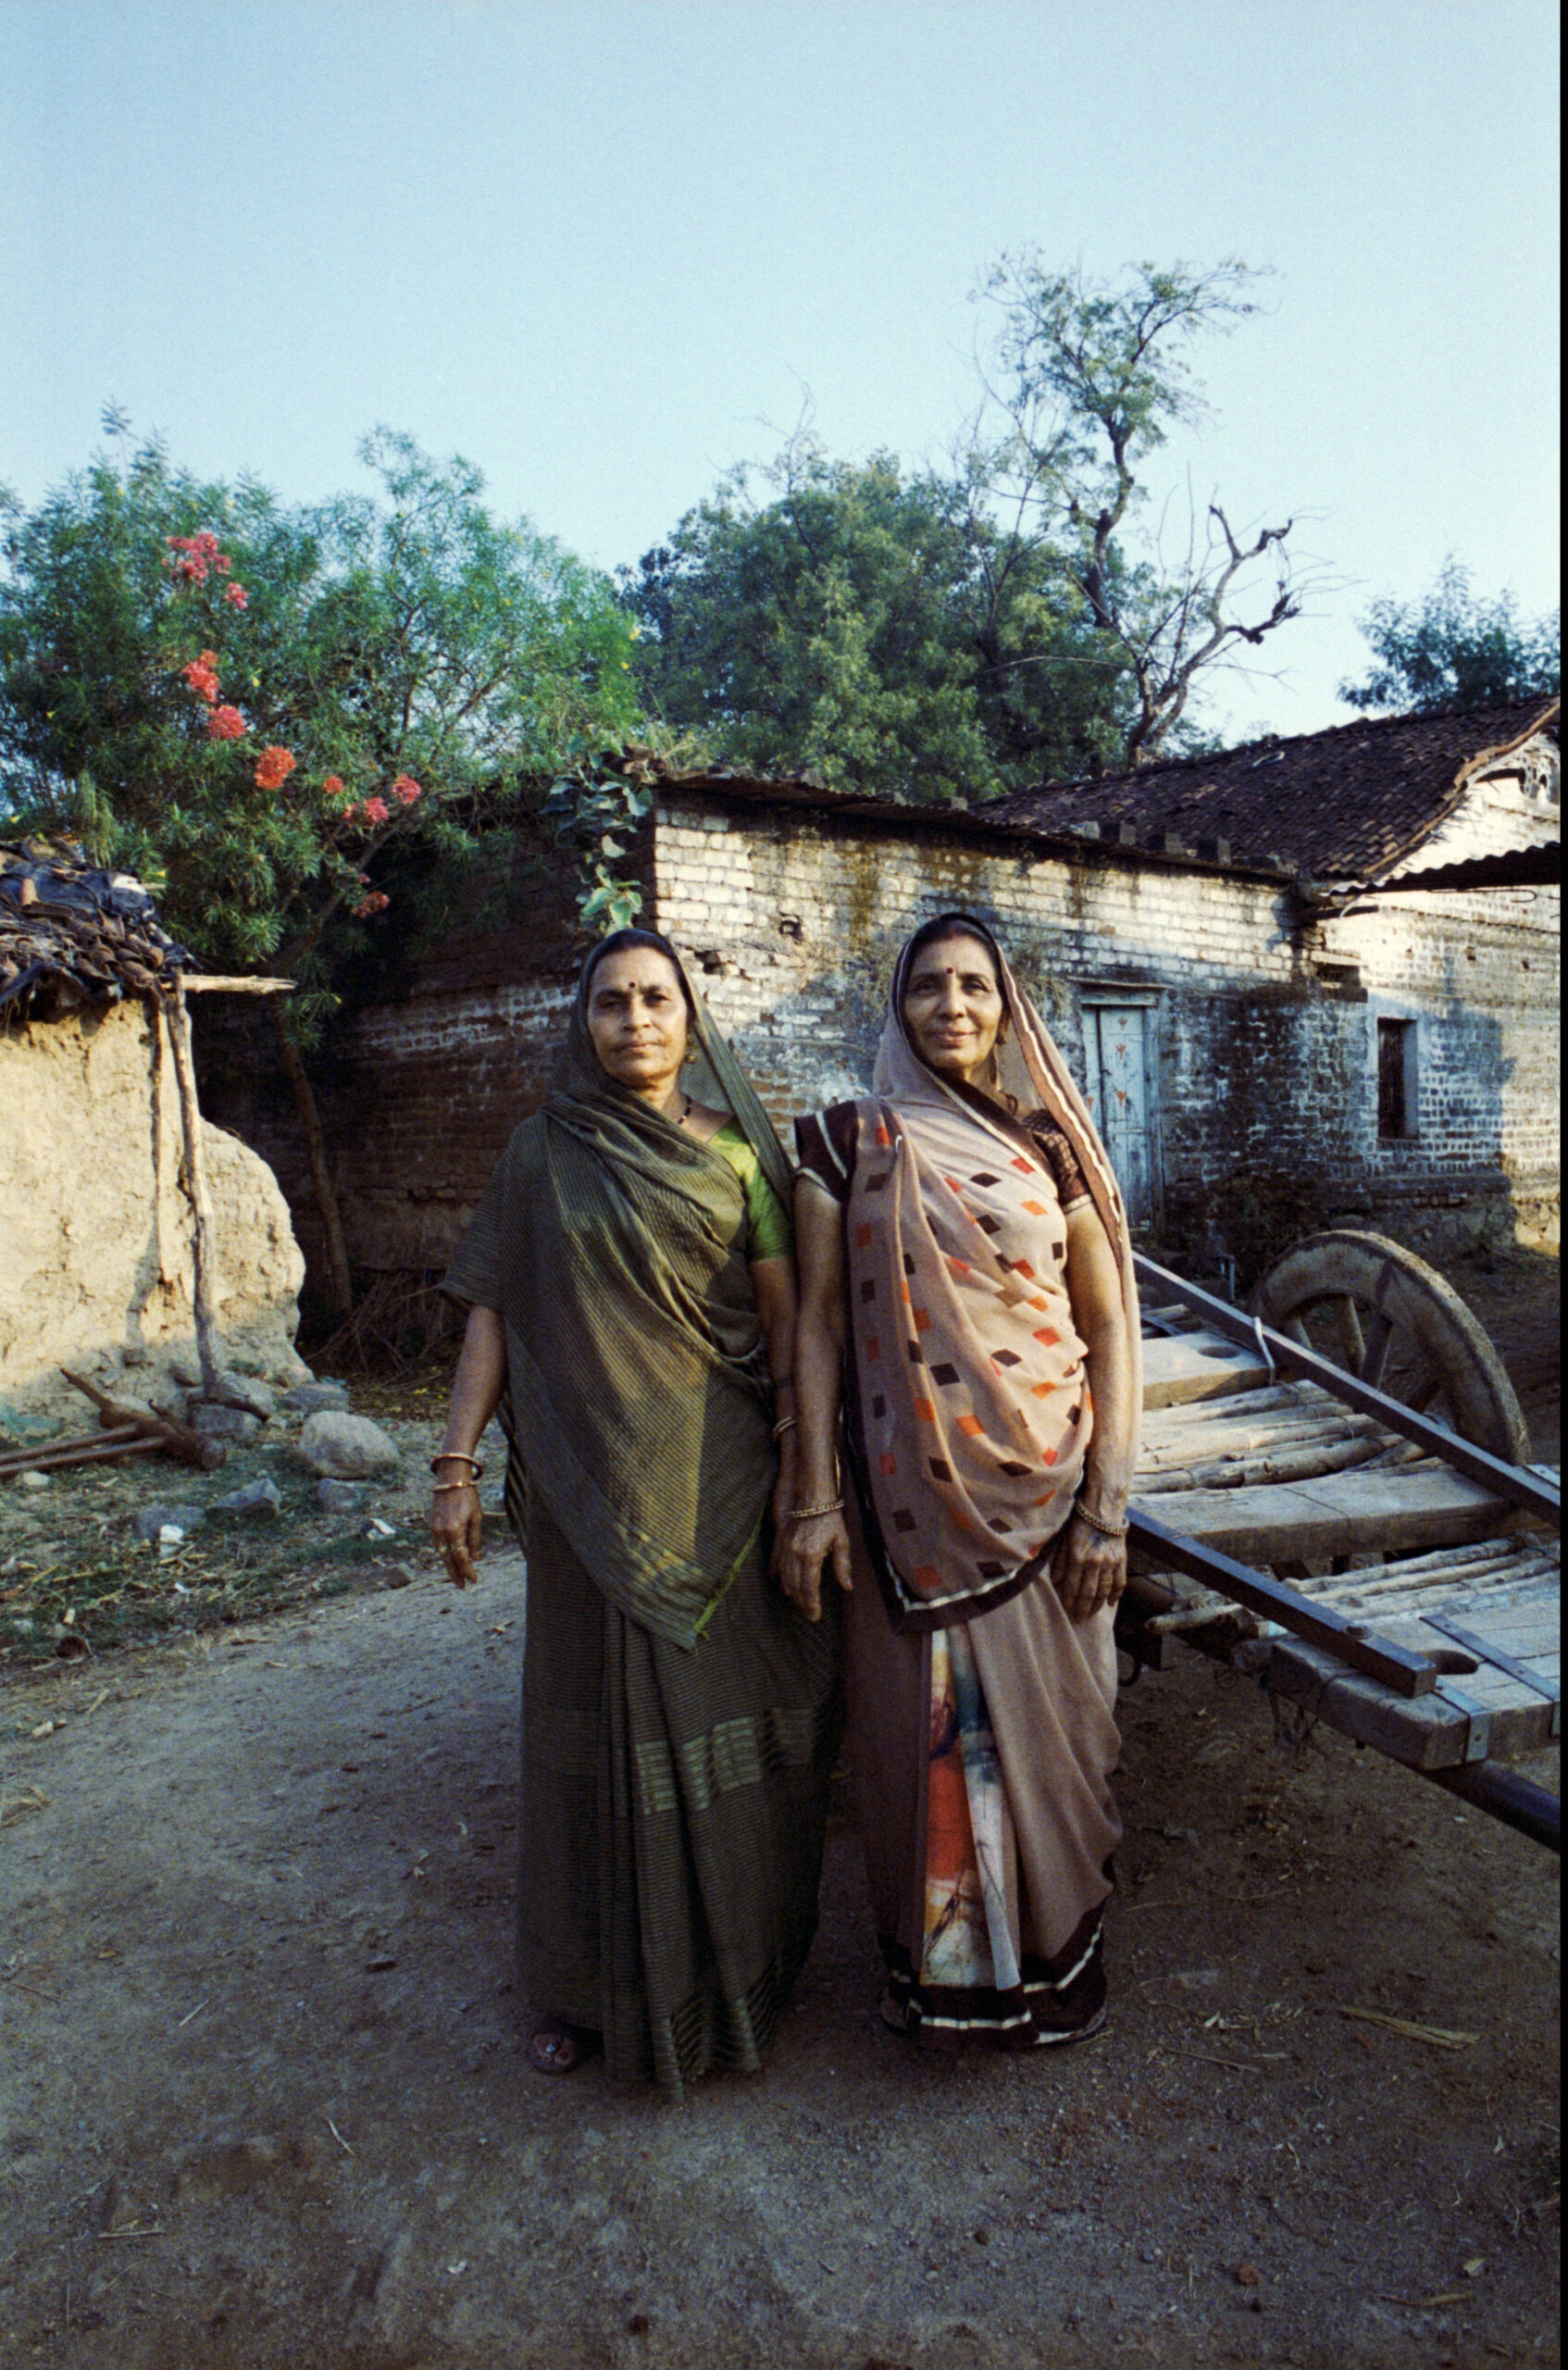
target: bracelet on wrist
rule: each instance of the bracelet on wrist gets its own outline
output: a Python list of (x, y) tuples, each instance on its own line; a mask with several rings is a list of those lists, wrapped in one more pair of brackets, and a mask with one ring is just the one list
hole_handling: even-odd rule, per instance
[(433, 1481), (431, 1494), (450, 1493), (468, 1490), (477, 1490), (478, 1478), (477, 1475), (463, 1480), (455, 1481)]
[(442, 1451), (433, 1455), (429, 1462), (429, 1470), (435, 1475), (442, 1465), (451, 1462), (461, 1462), (470, 1466), (476, 1478), (483, 1474), (485, 1468), (483, 1461), (477, 1456), (468, 1453), (454, 1451)]
[(1130, 1529), (1130, 1523), (1125, 1516), (1118, 1521), (1111, 1522), (1090, 1512), (1082, 1501), (1077, 1500), (1075, 1506), (1076, 1513), (1089, 1527), (1103, 1536), (1114, 1539), (1126, 1538)]
[(791, 1414), (781, 1417), (772, 1428), (772, 1437), (777, 1441), (790, 1429), (797, 1428), (799, 1420), (795, 1415)]
[(845, 1502), (841, 1496), (830, 1501), (809, 1506), (792, 1508), (788, 1518), (790, 1524), (796, 1524), (818, 1517), (840, 1512)]

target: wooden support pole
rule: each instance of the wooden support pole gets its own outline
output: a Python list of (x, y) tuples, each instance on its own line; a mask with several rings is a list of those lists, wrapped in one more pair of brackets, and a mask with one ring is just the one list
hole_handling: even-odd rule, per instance
[(180, 1107), (185, 1162), (184, 1183), (193, 1214), (193, 1305), (197, 1350), (205, 1398), (216, 1399), (221, 1373), (216, 1323), (216, 1241), (207, 1185), (189, 1020), (183, 979), (177, 972), (173, 998), (166, 1006)]

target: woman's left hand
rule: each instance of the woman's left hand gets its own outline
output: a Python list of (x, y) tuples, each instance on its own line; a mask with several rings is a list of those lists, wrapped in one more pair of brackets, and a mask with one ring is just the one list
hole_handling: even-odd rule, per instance
[(1116, 1604), (1126, 1586), (1126, 1540), (1106, 1536), (1074, 1513), (1067, 1526), (1052, 1566), (1052, 1579), (1066, 1613), (1074, 1623), (1084, 1622), (1105, 1606)]

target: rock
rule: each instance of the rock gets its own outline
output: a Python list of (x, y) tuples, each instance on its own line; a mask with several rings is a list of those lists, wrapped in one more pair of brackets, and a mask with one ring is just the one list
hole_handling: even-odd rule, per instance
[(199, 1526), (205, 1519), (205, 1509), (198, 1504), (153, 1504), (138, 1510), (131, 1519), (131, 1528), (133, 1536), (139, 1540), (157, 1541), (165, 1529), (172, 1529), (181, 1535)]
[(227, 1370), (218, 1377), (215, 1398), (218, 1403), (253, 1415), (265, 1422), (276, 1412), (277, 1401), (274, 1393), (265, 1381)]
[(30, 1491), (41, 1491), (50, 1488), (50, 1478), (47, 1474), (34, 1470), (28, 1470), (22, 1472), (18, 1478), (20, 1487)]
[(285, 1410), (309, 1416), (322, 1412), (349, 1412), (350, 1401), (347, 1387), (338, 1381), (317, 1382), (312, 1381), (289, 1390), (282, 1394), (279, 1403)]
[(150, 1363), (150, 1353), (146, 1346), (141, 1342), (131, 1341), (123, 1345), (121, 1352), (122, 1362), (127, 1368), (143, 1367)]
[(301, 1462), (317, 1474), (339, 1478), (358, 1479), (393, 1470), (401, 1464), (401, 1453), (393, 1441), (379, 1427), (366, 1418), (341, 1412), (322, 1411), (307, 1416), (295, 1449)]
[(192, 1402), (189, 1419), (191, 1427), (198, 1435), (205, 1439), (240, 1442), (247, 1441), (258, 1435), (262, 1428), (262, 1418), (230, 1406), (214, 1404), (205, 1400)]
[(186, 1390), (198, 1389), (203, 1385), (203, 1375), (199, 1361), (192, 1355), (176, 1355), (168, 1361), (168, 1370), (177, 1383)]
[(322, 1513), (330, 1515), (346, 1515), (357, 1512), (363, 1504), (367, 1493), (363, 1485), (332, 1478), (323, 1478), (318, 1484), (316, 1495), (317, 1506)]
[(281, 1507), (281, 1494), (276, 1483), (268, 1476), (263, 1476), (213, 1502), (207, 1510), (212, 1514), (261, 1518), (276, 1517)]

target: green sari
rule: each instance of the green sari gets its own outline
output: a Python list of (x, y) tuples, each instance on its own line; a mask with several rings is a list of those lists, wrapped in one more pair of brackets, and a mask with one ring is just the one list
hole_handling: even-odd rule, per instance
[[(710, 2066), (758, 2067), (814, 1934), (828, 1784), (836, 1740), (836, 1632), (803, 1622), (768, 1577), (769, 1506), (776, 1471), (766, 1350), (746, 1269), (778, 1239), (757, 1241), (736, 1164), (611, 1081), (593, 1055), (579, 994), (556, 1092), (514, 1133), (445, 1282), (454, 1298), (499, 1311), (505, 1326), (512, 1456), (507, 1496), (529, 1563), (518, 1921), (522, 1978), (535, 2008), (601, 2032), (613, 2076), (653, 2079), (671, 2099)], [(771, 1124), (695, 997), (698, 1042), (763, 1175), (783, 1199), (789, 1174)]]

